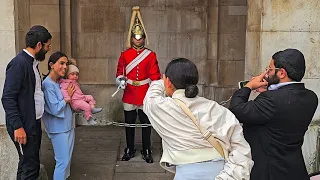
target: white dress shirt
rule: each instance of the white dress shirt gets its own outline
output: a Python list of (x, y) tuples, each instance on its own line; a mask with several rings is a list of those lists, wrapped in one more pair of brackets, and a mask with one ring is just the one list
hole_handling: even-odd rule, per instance
[(275, 84), (270, 85), (268, 88), (268, 90), (275, 90), (279, 89), (279, 88), (290, 84), (301, 83), (303, 82), (290, 81), (292, 82), (286, 82)]
[[(40, 74), (37, 68), (37, 67), (39, 63), (40, 62), (35, 59), (34, 59), (33, 64), (33, 68), (35, 76), (36, 83), (35, 84), (35, 91), (34, 96), (35, 104), (36, 118), (37, 120), (41, 118), (44, 112), (44, 102), (45, 104), (43, 92), (41, 88), (41, 79)], [(25, 49), (22, 50), (27, 53), (30, 56), (34, 58), (35, 57), (32, 54)]]

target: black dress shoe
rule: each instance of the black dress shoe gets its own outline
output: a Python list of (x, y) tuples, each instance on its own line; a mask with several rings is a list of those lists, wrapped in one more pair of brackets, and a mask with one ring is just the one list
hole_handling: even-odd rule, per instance
[(135, 149), (131, 150), (129, 148), (125, 148), (124, 150), (124, 154), (121, 160), (124, 161), (129, 161), (133, 156), (134, 158)]
[(151, 154), (151, 150), (149, 149), (145, 150), (143, 150), (141, 151), (142, 157), (147, 163), (153, 163), (153, 158)]

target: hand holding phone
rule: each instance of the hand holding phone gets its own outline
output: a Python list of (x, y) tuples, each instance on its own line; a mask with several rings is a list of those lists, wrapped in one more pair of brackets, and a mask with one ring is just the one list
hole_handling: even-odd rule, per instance
[(267, 71), (264, 72), (258, 76), (255, 77), (244, 86), (247, 87), (251, 89), (252, 90), (254, 90), (264, 86), (267, 86), (268, 84), (267, 79), (266, 81), (265, 77), (267, 73)]
[(238, 84), (239, 89), (243, 88), (249, 81), (245, 80), (247, 81), (240, 81)]

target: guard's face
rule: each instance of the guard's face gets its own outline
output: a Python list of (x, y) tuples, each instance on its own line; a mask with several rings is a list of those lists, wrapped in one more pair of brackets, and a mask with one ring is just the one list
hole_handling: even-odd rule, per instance
[(145, 41), (146, 40), (142, 37), (135, 37), (139, 35), (137, 35), (132, 37), (132, 42), (135, 46), (139, 47), (143, 45), (144, 45)]

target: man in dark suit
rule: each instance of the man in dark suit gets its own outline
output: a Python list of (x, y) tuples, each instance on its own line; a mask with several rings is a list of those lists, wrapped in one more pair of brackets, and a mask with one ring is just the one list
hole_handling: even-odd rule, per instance
[[(269, 66), (265, 72), (254, 78), (244, 87), (235, 92), (231, 100), (230, 109), (236, 116), (243, 125), (244, 135), (252, 149), (252, 155), (254, 162), (254, 166), (251, 173), (251, 180), (309, 180), (308, 174), (303, 159), (301, 147), (303, 143), (305, 133), (315, 113), (318, 103), (318, 98), (314, 92), (305, 88), (304, 83), (300, 82), (304, 76), (305, 70), (305, 60), (303, 55), (299, 50), (293, 49), (286, 49), (286, 50), (278, 52), (273, 55)], [(254, 101), (248, 101), (251, 90), (257, 89), (268, 85), (268, 90), (261, 93)]]
[(6, 122), (7, 130), (11, 138), (15, 145), (19, 155), (19, 161), (17, 173), (17, 180), (34, 180), (38, 178), (40, 166), (39, 153), (40, 148), (42, 131), (41, 130), (41, 118), (44, 111), (44, 97), (41, 88), (41, 79), (38, 67), (39, 62), (45, 60), (45, 54), (51, 49), (51, 35), (45, 27), (36, 25), (32, 27), (26, 35), (26, 48), (10, 61), (6, 69), (6, 75), (2, 98), (2, 102), (6, 116)]

